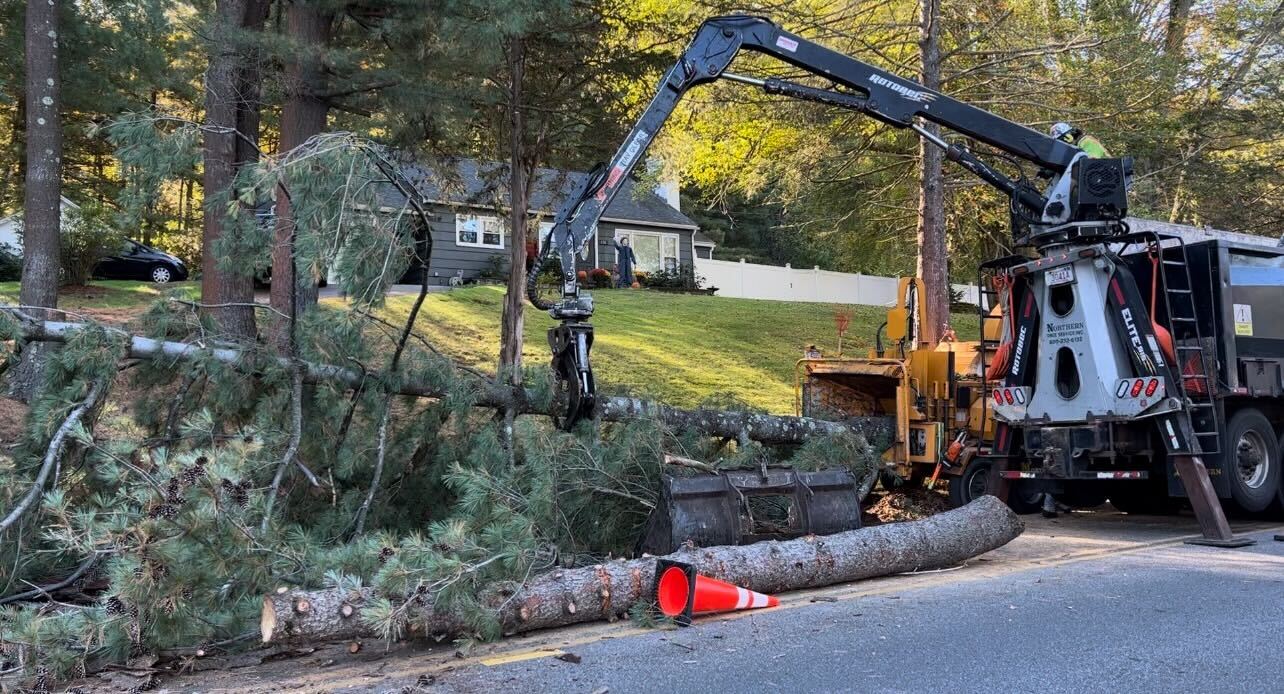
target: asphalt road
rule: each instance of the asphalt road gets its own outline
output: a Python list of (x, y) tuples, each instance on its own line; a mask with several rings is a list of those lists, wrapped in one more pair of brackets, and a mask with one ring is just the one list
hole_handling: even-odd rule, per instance
[[(1281, 522), (1237, 523), (1235, 529), (1259, 540), (1255, 546), (1225, 551), (1182, 544), (1198, 530), (1193, 518), (1132, 517), (1110, 511), (1066, 516), (1052, 521), (1027, 516), (1028, 530), (1014, 541), (955, 570), (896, 576), (781, 595), (781, 607), (699, 619), (690, 629), (652, 630), (625, 622), (587, 624), (516, 637), (462, 651), (453, 644), (364, 642), (352, 655), (349, 642), (195, 660), (187, 674), (162, 678), (156, 688), (170, 692), (443, 692), (693, 693), (804, 692), (1284, 692), (1284, 543), (1271, 540)], [(75, 683), (85, 692), (120, 691), (128, 686), (108, 675)]]
[[(849, 587), (786, 602), (783, 607), (729, 619), (702, 620), (691, 628), (596, 640), (556, 649), (509, 653), (437, 676), (429, 690), (447, 692), (658, 692), (684, 693), (809, 691), (892, 692), (1081, 692), (1284, 691), (1284, 543), (1271, 541), (1271, 532), (1254, 532), (1258, 545), (1236, 550), (1210, 549), (1171, 541), (1174, 529), (1158, 521), (1154, 527), (1131, 527), (1103, 517), (1095, 522), (1100, 533), (1084, 532), (1076, 518), (1032, 528), (1030, 542), (1044, 548), (1032, 554), (1018, 548), (970, 575), (962, 571), (888, 580), (866, 590)], [(557, 659), (561, 653), (573, 653), (579, 663)]]

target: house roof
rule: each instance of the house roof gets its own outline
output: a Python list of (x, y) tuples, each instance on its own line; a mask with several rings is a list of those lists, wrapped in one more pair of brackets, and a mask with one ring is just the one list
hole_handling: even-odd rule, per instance
[(709, 247), (711, 248), (716, 246), (716, 242), (709, 237), (698, 231), (696, 231), (693, 236), (693, 245), (700, 246)]
[[(495, 208), (497, 200), (507, 199), (508, 164), (460, 158), (428, 165), (418, 163), (403, 165), (402, 170), (419, 192), (424, 201)], [(604, 219), (631, 221), (678, 227), (697, 228), (696, 223), (670, 205), (653, 191), (643, 188), (633, 179), (625, 179), (623, 186), (603, 215)], [(535, 183), (531, 186), (530, 210), (553, 215), (564, 201), (583, 184), (587, 173), (542, 168), (535, 171)], [(390, 188), (384, 195), (390, 206), (399, 206), (404, 197), (397, 191)]]

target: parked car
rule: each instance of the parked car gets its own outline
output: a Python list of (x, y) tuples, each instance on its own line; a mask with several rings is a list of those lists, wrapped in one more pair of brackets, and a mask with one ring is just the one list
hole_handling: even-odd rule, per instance
[(186, 280), (189, 273), (183, 261), (172, 255), (132, 240), (126, 240), (119, 253), (100, 259), (93, 269), (93, 277), (100, 279), (144, 280), (160, 284)]

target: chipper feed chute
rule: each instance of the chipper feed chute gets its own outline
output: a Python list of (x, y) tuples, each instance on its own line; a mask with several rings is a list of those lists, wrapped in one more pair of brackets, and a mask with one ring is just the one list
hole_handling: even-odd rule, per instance
[(857, 479), (847, 469), (798, 472), (791, 468), (768, 468), (754, 470), (732, 470), (693, 476), (663, 476), (660, 499), (649, 519), (638, 550), (657, 555), (669, 554), (688, 541), (697, 546), (740, 545), (767, 539), (784, 539), (810, 534), (831, 534), (861, 527)]

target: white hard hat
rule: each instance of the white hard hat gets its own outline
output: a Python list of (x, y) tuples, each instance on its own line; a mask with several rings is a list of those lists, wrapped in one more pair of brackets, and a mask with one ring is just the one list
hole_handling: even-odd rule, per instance
[(1072, 130), (1072, 126), (1065, 122), (1057, 122), (1051, 127), (1049, 132), (1050, 136), (1056, 139), (1060, 139)]

